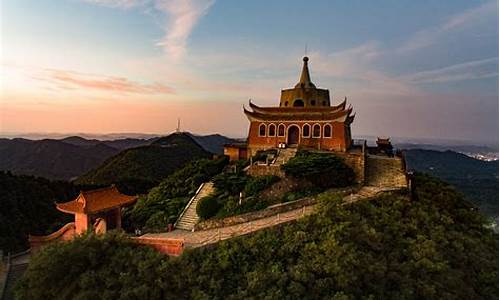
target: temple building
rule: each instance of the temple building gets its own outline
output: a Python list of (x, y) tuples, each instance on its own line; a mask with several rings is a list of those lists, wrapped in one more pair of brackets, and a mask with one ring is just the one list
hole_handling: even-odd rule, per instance
[(312, 83), (308, 65), (309, 58), (304, 56), (302, 70), (299, 82), (292, 88), (282, 90), (279, 106), (273, 107), (261, 107), (249, 101), (250, 111), (244, 107), (244, 112), (250, 122), (249, 131), (246, 145), (226, 145), (224, 154), (229, 155), (231, 159), (237, 159), (246, 158), (253, 155), (258, 151), (274, 148), (293, 147), (314, 148), (312, 149), (345, 152), (350, 148), (352, 143), (351, 130), (350, 126), (354, 119), (352, 112), (352, 107), (346, 107), (346, 97), (340, 104), (332, 105), (329, 90), (318, 88)]
[(72, 201), (61, 203), (56, 203), (56, 208), (62, 212), (74, 215), (74, 222), (68, 223), (57, 231), (47, 236), (28, 236), (32, 249), (36, 249), (47, 243), (58, 240), (71, 240), (77, 235), (90, 231), (98, 233), (104, 233), (108, 230), (121, 228), (121, 215), (123, 207), (135, 203), (137, 196), (130, 196), (120, 193), (115, 185), (109, 187), (87, 191), (81, 191), (79, 195)]
[(130, 196), (121, 194), (114, 184), (110, 187), (88, 191), (81, 191), (78, 197), (71, 201), (63, 203), (56, 203), (56, 208), (60, 211), (75, 215), (75, 230), (77, 234), (83, 233), (95, 226), (97, 221), (101, 219), (106, 229), (117, 229), (121, 228), (121, 208), (126, 205), (132, 204), (137, 200), (137, 196)]

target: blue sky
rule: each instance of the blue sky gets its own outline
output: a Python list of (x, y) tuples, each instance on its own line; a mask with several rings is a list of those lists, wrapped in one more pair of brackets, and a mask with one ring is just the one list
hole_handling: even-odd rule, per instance
[(297, 80), (304, 48), (307, 43), (313, 82), (330, 90), (336, 104), (346, 95), (357, 113), (353, 126), (354, 135), (381, 135), (469, 140), (481, 142), (498, 142), (498, 1), (235, 1), (213, 0), (4, 0), (2, 4), (2, 88), (0, 132), (134, 132), (165, 133), (174, 129), (179, 116), (186, 130), (201, 133), (217, 132), (233, 136), (245, 136), (248, 124), (240, 108), (250, 98), (262, 105), (278, 105), (280, 89), (293, 86)]

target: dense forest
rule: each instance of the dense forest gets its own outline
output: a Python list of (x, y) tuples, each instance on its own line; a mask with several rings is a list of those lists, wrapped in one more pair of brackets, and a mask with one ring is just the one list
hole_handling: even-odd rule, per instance
[(486, 220), (449, 185), (435, 179), (420, 175), (416, 177), (416, 191), (412, 199), (402, 191), (383, 195), (348, 205), (341, 205), (340, 198), (324, 197), (317, 213), (295, 222), (226, 241), (213, 246), (191, 250), (176, 258), (167, 257), (149, 248), (135, 245), (120, 233), (109, 233), (103, 236), (86, 235), (67, 243), (50, 245), (34, 256), (17, 290), (18, 299), (88, 299), (92, 298), (107, 299), (312, 299), (498, 299), (498, 237), (486, 224)]
[(0, 172), (0, 248), (6, 252), (16, 252), (29, 248), (27, 237), (28, 234), (43, 235), (50, 233), (58, 229), (67, 222), (72, 220), (71, 216), (58, 211), (55, 208), (54, 202), (62, 202), (67, 201), (74, 197), (78, 194), (78, 188), (70, 183), (62, 181), (52, 181), (42, 178), (23, 175), (19, 176), (14, 175), (9, 172)]
[(499, 183), (498, 179), (499, 173), (499, 161), (481, 161), (453, 151), (439, 151), (415, 149), (405, 151), (408, 169), (412, 169), (432, 175), (441, 179), (453, 185), (461, 192), (485, 214), (498, 220), (499, 198)]

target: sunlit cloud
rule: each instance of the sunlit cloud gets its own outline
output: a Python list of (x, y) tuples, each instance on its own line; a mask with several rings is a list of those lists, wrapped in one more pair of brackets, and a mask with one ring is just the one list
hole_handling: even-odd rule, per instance
[(166, 16), (166, 21), (164, 27), (165, 34), (156, 44), (164, 49), (165, 53), (175, 60), (181, 59), (185, 54), (187, 50), (188, 39), (196, 25), (203, 16), (208, 13), (209, 9), (215, 2), (215, 0), (82, 0), (86, 2), (98, 5), (126, 9), (141, 6), (149, 4)]
[(168, 21), (165, 27), (166, 34), (160, 42), (158, 42), (158, 45), (164, 47), (165, 51), (175, 59), (181, 58), (186, 53), (187, 40), (195, 26), (202, 16), (206, 14), (215, 1), (213, 0), (156, 0), (156, 7), (168, 16)]
[(52, 83), (61, 89), (70, 90), (74, 89), (95, 90), (124, 93), (147, 94), (174, 94), (175, 90), (168, 86), (158, 83), (147, 84), (133, 81), (123, 77), (117, 77), (97, 75), (83, 74), (78, 72), (63, 70), (58, 70), (48, 69), (40, 75), (34, 76), (34, 78)]

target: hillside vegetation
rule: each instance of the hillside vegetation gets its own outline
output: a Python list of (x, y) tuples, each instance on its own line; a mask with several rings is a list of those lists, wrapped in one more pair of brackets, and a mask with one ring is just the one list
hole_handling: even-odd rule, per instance
[(28, 234), (41, 235), (50, 233), (57, 229), (72, 219), (70, 215), (64, 214), (56, 210), (54, 202), (62, 202), (70, 200), (78, 194), (78, 188), (69, 183), (60, 181), (50, 181), (46, 179), (23, 175), (24, 176), (16, 176), (8, 172), (0, 172), (0, 248), (4, 253), (11, 252), (17, 252), (29, 248), (27, 238)]
[(193, 161), (166, 178), (157, 186), (152, 189), (147, 195), (140, 197), (134, 207), (125, 213), (125, 225), (131, 228), (142, 228), (165, 231), (167, 225), (175, 223), (182, 210), (201, 184), (211, 179), (212, 177), (221, 172), (228, 162), (227, 158), (223, 157), (215, 160), (204, 159)]
[(119, 298), (140, 299), (399, 299), (498, 299), (498, 236), (486, 226), (485, 219), (450, 186), (434, 179), (418, 176), (416, 180), (417, 191), (413, 202), (404, 194), (385, 194), (369, 201), (362, 201), (349, 205), (340, 205), (340, 198), (324, 198), (317, 214), (306, 217), (297, 222), (222, 242), (214, 246), (192, 250), (175, 259), (164, 256), (149, 248), (134, 245), (123, 236), (112, 234), (100, 237), (92, 235), (81, 237), (72, 242), (49, 246), (34, 256), (17, 292), (18, 299), (91, 298), (115, 299)]
[(481, 161), (453, 151), (414, 150), (409, 150), (405, 153), (407, 161), (408, 169), (412, 169), (432, 175), (441, 179), (453, 185), (469, 199), (473, 203), (478, 206), (483, 213), (498, 220), (499, 198), (498, 189), (499, 161)]
[(132, 194), (145, 193), (155, 186), (159, 184), (161, 180), (165, 178), (189, 162), (198, 159), (205, 158), (209, 158), (213, 155), (208, 152), (188, 135), (183, 133), (173, 134), (166, 137), (159, 139), (150, 145), (133, 148), (123, 151), (105, 161), (102, 165), (78, 178), (76, 183), (81, 184), (104, 185), (116, 184), (126, 193)]

